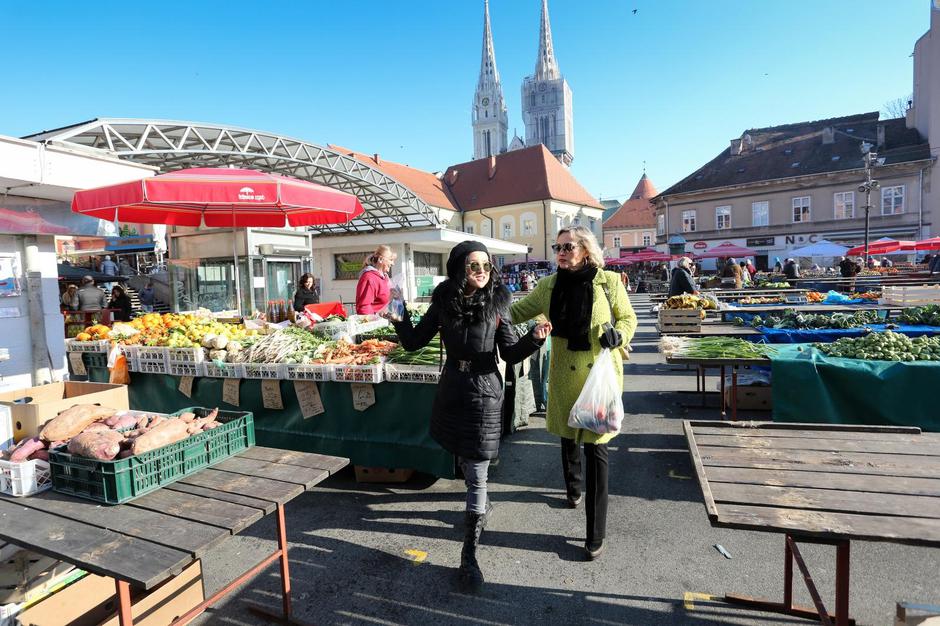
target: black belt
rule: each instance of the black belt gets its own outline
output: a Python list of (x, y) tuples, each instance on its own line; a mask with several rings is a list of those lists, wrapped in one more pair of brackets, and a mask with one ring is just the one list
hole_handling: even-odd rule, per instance
[(474, 359), (464, 360), (453, 358), (448, 358), (445, 362), (445, 367), (462, 372), (476, 374), (493, 372), (498, 370), (495, 358), (489, 357), (485, 359)]

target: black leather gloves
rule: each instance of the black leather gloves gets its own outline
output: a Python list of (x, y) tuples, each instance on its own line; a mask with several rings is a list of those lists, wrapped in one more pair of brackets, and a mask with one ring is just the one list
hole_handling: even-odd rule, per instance
[(612, 349), (620, 347), (622, 340), (622, 334), (612, 326), (606, 323), (603, 334), (599, 338), (600, 347), (608, 349)]

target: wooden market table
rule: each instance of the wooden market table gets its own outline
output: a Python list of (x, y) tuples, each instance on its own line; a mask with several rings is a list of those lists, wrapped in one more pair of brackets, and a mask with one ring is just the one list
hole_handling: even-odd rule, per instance
[(701, 393), (701, 407), (706, 407), (706, 369), (711, 368), (718, 368), (720, 372), (720, 415), (725, 417), (727, 405), (724, 394), (724, 383), (726, 379), (727, 371), (730, 367), (731, 389), (731, 417), (732, 421), (737, 421), (737, 394), (738, 368), (746, 366), (770, 366), (770, 360), (766, 358), (758, 359), (734, 358), (721, 359), (713, 358), (679, 357), (666, 356), (666, 363), (673, 365), (696, 366), (696, 393)]
[(761, 335), (760, 331), (748, 326), (740, 326), (730, 323), (708, 322), (703, 322), (699, 330), (676, 330), (658, 331), (663, 335), (698, 337), (718, 336), (737, 337), (744, 337), (752, 335)]
[(120, 626), (132, 625), (130, 586), (149, 590), (174, 576), (211, 549), (268, 514), (277, 513), (277, 550), (173, 623), (186, 624), (224, 596), (275, 562), (279, 560), (282, 586), (282, 611), (272, 612), (260, 607), (249, 607), (252, 612), (280, 622), (291, 622), (292, 613), (284, 505), (348, 464), (346, 458), (260, 447), (254, 447), (158, 490), (121, 505), (110, 506), (49, 491), (26, 498), (0, 498), (0, 539), (27, 549), (68, 562), (87, 571), (115, 579)]
[[(784, 601), (776, 602), (732, 594), (724, 596), (726, 601), (756, 609), (787, 614), (842, 626), (849, 625), (850, 540), (882, 541), (940, 548), (940, 433), (923, 434), (919, 428), (820, 424), (749, 422), (735, 423), (685, 420), (684, 429), (711, 526), (784, 533)], [(836, 546), (835, 614), (830, 617), (798, 548), (798, 543), (815, 543)], [(814, 603), (814, 608), (793, 605), (792, 579), (794, 562), (800, 570)]]
[(887, 320), (890, 316), (890, 312), (902, 310), (906, 307), (895, 305), (881, 305), (874, 302), (870, 304), (840, 305), (821, 304), (790, 304), (782, 303), (774, 305), (751, 305), (738, 307), (731, 309), (724, 309), (717, 311), (721, 320), (725, 321), (736, 314), (744, 313), (749, 314), (781, 313), (786, 310), (792, 310), (802, 313), (855, 313), (861, 311), (885, 311)]

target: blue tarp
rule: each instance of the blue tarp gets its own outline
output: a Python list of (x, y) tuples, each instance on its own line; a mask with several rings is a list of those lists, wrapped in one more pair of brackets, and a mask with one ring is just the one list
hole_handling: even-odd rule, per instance
[[(778, 329), (758, 326), (757, 330), (763, 334), (759, 337), (753, 336), (755, 341), (775, 344), (790, 343), (832, 342), (844, 337), (859, 337), (867, 334), (865, 328), (869, 328), (873, 331), (884, 331), (888, 329), (886, 324), (871, 324), (866, 327), (847, 329)], [(940, 327), (920, 325), (898, 325), (890, 330), (912, 337), (924, 335), (940, 335)]]

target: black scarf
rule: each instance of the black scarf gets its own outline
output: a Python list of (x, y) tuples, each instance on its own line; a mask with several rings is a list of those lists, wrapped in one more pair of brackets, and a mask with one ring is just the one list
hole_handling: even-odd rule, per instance
[(578, 270), (558, 269), (556, 282), (551, 295), (549, 311), (549, 319), (554, 327), (550, 335), (568, 339), (568, 349), (574, 351), (590, 351), (589, 331), (591, 323), (593, 303), (593, 281), (598, 269), (590, 265)]

